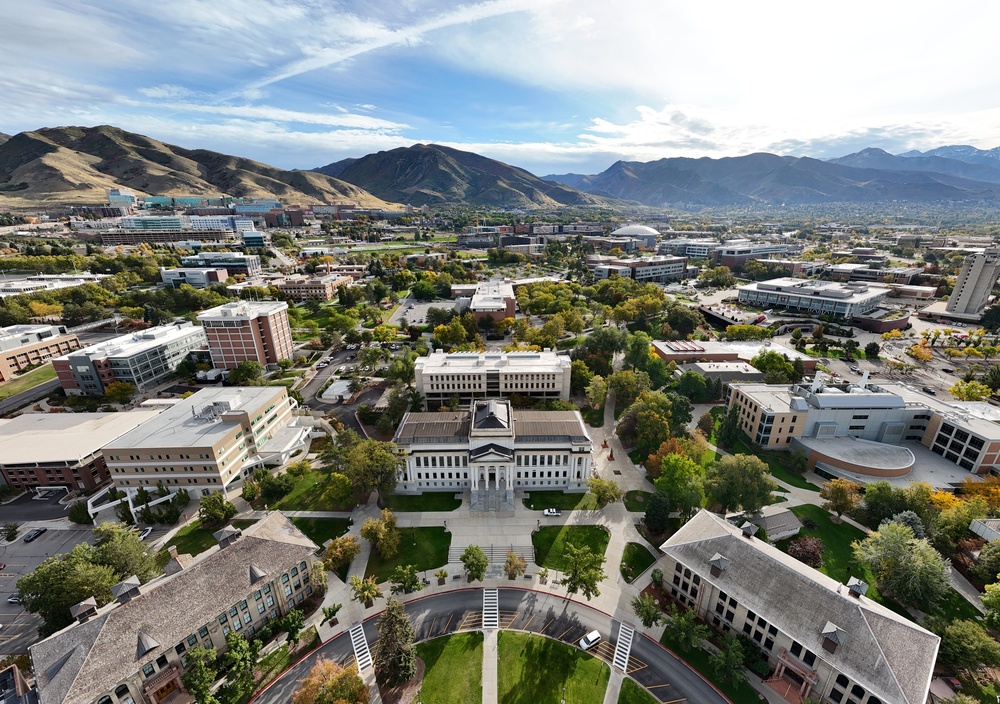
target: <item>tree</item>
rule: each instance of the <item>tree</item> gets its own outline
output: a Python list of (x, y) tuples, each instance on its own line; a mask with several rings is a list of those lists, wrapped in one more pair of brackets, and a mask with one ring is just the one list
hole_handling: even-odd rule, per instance
[(381, 557), (392, 558), (397, 554), (401, 536), (400, 532), (396, 526), (396, 516), (389, 509), (383, 509), (380, 520), (368, 517), (363, 521), (361, 532), (362, 537), (369, 541)]
[(725, 339), (733, 341), (754, 341), (770, 339), (773, 335), (773, 331), (769, 328), (746, 324), (728, 325), (724, 332)]
[(208, 648), (198, 645), (188, 650), (186, 654), (187, 666), (181, 678), (185, 688), (195, 699), (198, 704), (218, 704), (218, 699), (212, 694), (211, 689), (218, 677), (218, 673), (216, 652), (214, 648)]
[(771, 494), (777, 487), (769, 474), (768, 466), (756, 456), (750, 455), (739, 454), (718, 459), (707, 470), (705, 483), (707, 494), (726, 511), (739, 509), (749, 514), (759, 513), (760, 509), (769, 503)]
[(846, 478), (837, 478), (824, 483), (820, 492), (820, 498), (824, 499), (823, 509), (836, 513), (838, 520), (845, 513), (852, 511), (860, 499), (861, 485)]
[(228, 501), (221, 492), (216, 491), (209, 495), (202, 498), (199, 509), (199, 517), (203, 526), (210, 528), (223, 526), (236, 515), (237, 511), (235, 505)]
[(728, 410), (726, 414), (723, 418), (716, 433), (716, 438), (719, 445), (723, 447), (730, 448), (739, 440), (741, 434), (739, 411), (735, 403)]
[[(986, 585), (985, 590), (982, 596), (982, 602), (986, 609), (985, 622), (991, 629), (998, 630), (1000, 627), (1000, 581), (995, 581), (994, 583)], [(993, 579), (996, 580), (998, 576), (994, 575)]]
[(301, 682), (292, 697), (293, 704), (368, 704), (370, 696), (369, 690), (359, 675), (356, 663), (346, 668), (333, 661), (320, 658)]
[(303, 613), (300, 609), (292, 609), (279, 620), (280, 628), (286, 632), (287, 638), (293, 647), (297, 646), (300, 633), (305, 625), (305, 621)]
[(131, 383), (119, 381), (115, 381), (106, 385), (104, 389), (104, 396), (110, 401), (124, 405), (131, 401), (136, 392), (136, 387)]
[(698, 418), (697, 428), (706, 438), (710, 437), (715, 427), (715, 418), (711, 412), (705, 412)]
[(481, 547), (474, 545), (469, 545), (463, 552), (460, 558), (466, 572), (468, 581), (482, 581), (484, 577), (489, 564), (487, 557)]
[(927, 346), (919, 344), (914, 344), (907, 349), (906, 354), (919, 362), (930, 362), (933, 358), (933, 354)]
[(785, 356), (773, 350), (764, 350), (751, 359), (750, 364), (765, 375), (765, 383), (772, 384), (785, 384), (797, 379), (794, 365)]
[(585, 393), (588, 401), (593, 408), (599, 408), (605, 404), (608, 390), (607, 384), (603, 376), (595, 375), (591, 379), (586, 388)]
[(870, 568), (881, 591), (892, 596), (901, 603), (925, 608), (935, 603), (947, 590), (949, 569), (947, 563), (925, 539), (915, 539), (909, 526), (899, 523), (889, 523), (868, 535), (864, 540), (852, 543), (855, 559)]
[(824, 550), (824, 546), (821, 539), (814, 537), (801, 537), (791, 542), (788, 547), (788, 554), (792, 557), (809, 566), (817, 569), (821, 567), (823, 563), (822, 556)]
[(993, 391), (988, 385), (975, 381), (960, 381), (949, 387), (949, 392), (957, 399), (961, 401), (983, 401), (989, 398)]
[(527, 563), (523, 556), (512, 551), (508, 551), (504, 565), (504, 570), (509, 579), (513, 579), (525, 573), (527, 567)]
[(229, 383), (235, 386), (260, 386), (264, 385), (263, 374), (264, 367), (258, 362), (251, 360), (245, 360), (237, 364), (229, 373)]
[(885, 519), (880, 524), (881, 527), (891, 522), (900, 523), (909, 527), (913, 533), (915, 538), (922, 538), (926, 537), (926, 531), (923, 522), (918, 514), (911, 510), (907, 510)]
[(571, 393), (575, 395), (585, 393), (589, 385), (594, 377), (593, 373), (582, 360), (574, 360), (571, 364), (571, 380), (570, 387)]
[(939, 618), (929, 622), (930, 629), (940, 635), (941, 639), (938, 656), (939, 661), (959, 669), (975, 670), (982, 666), (995, 667), (1000, 665), (1000, 644), (979, 624), (971, 620), (963, 619), (948, 621)]
[(710, 663), (717, 675), (721, 676), (726, 681), (736, 685), (741, 684), (746, 681), (744, 666), (746, 655), (742, 645), (737, 637), (731, 633), (727, 633), (722, 639), (718, 651), (709, 656)]
[(138, 535), (131, 527), (118, 523), (105, 523), (94, 528), (95, 544), (91, 560), (95, 563), (110, 567), (115, 573), (124, 577), (134, 575), (144, 584), (162, 570), (157, 568), (153, 555), (147, 552), (145, 544), (138, 539)]
[(692, 370), (687, 370), (677, 379), (677, 390), (679, 394), (686, 397), (695, 403), (701, 403), (708, 399), (708, 385), (704, 376)]
[(377, 598), (382, 598), (382, 594), (373, 575), (363, 579), (359, 575), (354, 575), (350, 577), (349, 583), (352, 590), (352, 598), (368, 606)]
[(385, 495), (395, 489), (398, 477), (403, 461), (399, 454), (397, 446), (391, 442), (384, 442), (372, 439), (366, 439), (360, 441), (349, 450), (344, 474), (349, 477), (357, 490), (367, 493), (377, 491), (379, 505), (383, 504)]
[(360, 552), (360, 544), (356, 536), (348, 534), (332, 540), (332, 541), (324, 556), (323, 561), (324, 566), (327, 570), (335, 572), (351, 563), (357, 556)]
[(227, 689), (234, 699), (240, 699), (252, 690), (254, 683), (254, 670), (262, 642), (258, 639), (247, 640), (238, 631), (232, 631), (226, 635), (227, 649), (222, 658), (224, 667), (226, 671)]
[(645, 628), (651, 628), (659, 624), (662, 618), (662, 614), (657, 601), (651, 594), (644, 593), (632, 598), (631, 605), (636, 615), (637, 615)]
[(394, 571), (389, 580), (391, 584), (390, 590), (393, 595), (402, 592), (408, 593), (420, 590), (423, 585), (417, 569), (414, 565), (398, 565)]
[(972, 569), (973, 574), (988, 586), (998, 582), (1000, 571), (1000, 539), (995, 539), (986, 543), (981, 549), (978, 561)]
[(89, 525), (94, 522), (87, 509), (87, 501), (77, 501), (71, 505), (67, 515), (70, 521), (77, 524)]
[(592, 477), (587, 483), (589, 491), (595, 496), (599, 507), (603, 507), (611, 503), (615, 503), (622, 500), (624, 493), (623, 489), (619, 485), (613, 481), (596, 477)]
[(664, 533), (669, 525), (670, 511), (670, 503), (665, 493), (658, 490), (649, 497), (644, 518), (644, 523), (648, 531), (654, 535), (658, 535)]
[(626, 345), (624, 360), (625, 365), (634, 370), (643, 370), (650, 356), (650, 350), (652, 339), (648, 334), (640, 331), (633, 334), (628, 335)]
[(696, 610), (679, 608), (675, 604), (670, 610), (670, 619), (666, 622), (665, 635), (683, 651), (687, 652), (700, 647), (702, 641), (710, 637), (711, 631), (707, 625), (698, 621)]
[(654, 482), (657, 490), (667, 498), (671, 507), (680, 513), (682, 517), (687, 518), (704, 504), (704, 470), (702, 466), (684, 455), (678, 454), (669, 454), (662, 459), (661, 466), (661, 474)]
[(621, 408), (627, 407), (633, 403), (643, 391), (649, 389), (649, 377), (643, 372), (622, 370), (612, 373), (607, 382), (608, 391), (614, 396), (617, 405)]
[(425, 280), (420, 280), (411, 287), (411, 294), (416, 298), (420, 300), (432, 300), (437, 298), (437, 290), (433, 284)]
[(401, 602), (391, 597), (387, 602), (385, 610), (377, 622), (378, 636), (372, 653), (376, 678), (380, 685), (392, 687), (413, 677), (416, 671), (416, 658), (414, 646), (414, 630)]
[(569, 594), (583, 593), (587, 600), (600, 595), (598, 584), (606, 578), (603, 568), (605, 558), (604, 554), (595, 554), (591, 548), (585, 545), (578, 548), (571, 543), (566, 543), (564, 553), (564, 563), (566, 567), (564, 571), (563, 583), (566, 587)]
[(866, 358), (871, 360), (872, 359), (876, 359), (879, 357), (881, 350), (880, 345), (874, 341), (867, 344), (864, 349)]

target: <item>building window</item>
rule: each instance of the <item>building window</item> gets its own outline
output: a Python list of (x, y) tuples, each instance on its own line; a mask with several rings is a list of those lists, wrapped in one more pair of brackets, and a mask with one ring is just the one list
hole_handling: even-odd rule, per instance
[(151, 663), (147, 663), (142, 669), (143, 675), (148, 678), (148, 677), (152, 676), (155, 671), (154, 667)]

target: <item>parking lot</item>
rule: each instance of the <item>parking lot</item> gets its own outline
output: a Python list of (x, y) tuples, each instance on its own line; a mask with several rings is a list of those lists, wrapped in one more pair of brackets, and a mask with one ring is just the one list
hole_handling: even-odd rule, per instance
[(401, 302), (401, 304), (387, 322), (391, 324), (397, 324), (401, 318), (405, 318), (409, 324), (422, 325), (427, 325), (427, 311), (431, 308), (438, 308), (448, 310), (454, 309), (456, 301), (452, 299), (445, 299), (426, 302), (427, 301), (419, 301), (412, 297), (408, 297)]
[(21, 606), (7, 603), (7, 598), (17, 592), (16, 582), (21, 577), (30, 573), (44, 560), (52, 555), (69, 552), (76, 545), (82, 542), (93, 542), (93, 533), (89, 528), (79, 529), (50, 528), (31, 543), (25, 543), (23, 539), (28, 530), (23, 530), (12, 544), (0, 545), (0, 561), (6, 565), (0, 570), (0, 645), (0, 657), (15, 653), (25, 653), (29, 645), (37, 640), (37, 629), (41, 621), (37, 616), (25, 612)]

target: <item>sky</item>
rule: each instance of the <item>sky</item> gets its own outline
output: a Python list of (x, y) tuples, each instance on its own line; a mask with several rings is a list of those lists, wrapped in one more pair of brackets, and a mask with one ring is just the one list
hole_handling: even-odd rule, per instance
[(43, 127), (110, 124), (188, 148), (204, 148), (247, 157), (285, 168), (312, 168), (345, 158), (420, 143), (436, 143), (476, 152), (541, 174), (598, 173), (620, 159), (646, 161), (669, 157), (724, 157), (760, 152), (829, 158), (876, 146), (894, 153), (953, 144), (990, 148), (1000, 145), (1000, 43), (995, 39), (1000, 3), (975, 0), (950, 2), (843, 0), (838, 3), (646, 0), (491, 0), (469, 3), (409, 0), (0, 0), (3, 41), (0, 59), (0, 132), (14, 133)]

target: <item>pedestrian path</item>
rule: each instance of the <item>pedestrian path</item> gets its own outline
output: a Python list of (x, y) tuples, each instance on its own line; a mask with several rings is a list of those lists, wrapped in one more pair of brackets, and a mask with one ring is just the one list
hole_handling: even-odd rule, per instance
[(604, 699), (604, 704), (618, 704), (621, 689), (624, 678), (622, 673), (612, 668)]
[(498, 637), (499, 629), (491, 628), (485, 631), (484, 638), (482, 675), (482, 704), (497, 704), (498, 700)]
[(628, 663), (632, 644), (634, 636), (634, 629), (624, 623), (620, 623), (618, 636), (613, 661), (614, 666), (623, 672), (627, 672)]
[(373, 661), (364, 631), (363, 625), (357, 625), (350, 630), (350, 637), (356, 661), (360, 672), (372, 666)]
[(498, 603), (498, 589), (494, 588), (483, 589), (482, 625), (484, 629), (497, 629), (499, 626)]

